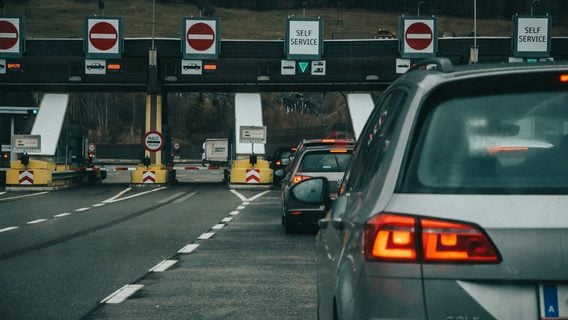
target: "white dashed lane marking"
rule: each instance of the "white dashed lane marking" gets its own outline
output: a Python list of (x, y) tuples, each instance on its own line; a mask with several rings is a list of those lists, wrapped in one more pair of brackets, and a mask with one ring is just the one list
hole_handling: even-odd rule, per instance
[(209, 239), (216, 233), (211, 232), (207, 232), (202, 234), (196, 239), (205, 240)]
[(81, 208), (74, 210), (77, 212), (82, 212), (90, 210), (92, 208), (86, 207), (82, 208)]
[(60, 213), (62, 214), (58, 214), (54, 215), (55, 218), (59, 218), (71, 215), (71, 213)]
[(124, 301), (136, 292), (144, 287), (144, 285), (136, 284), (128, 284), (119, 289), (101, 301), (101, 303), (114, 304), (118, 304)]
[(1, 229), (0, 228), (0, 233), (9, 231), (14, 230), (19, 228), (20, 227), (13, 226), (12, 227), (8, 227)]
[(187, 254), (191, 253), (199, 247), (199, 244), (189, 244), (178, 250), (178, 253)]
[(47, 221), (49, 219), (36, 219), (38, 220), (28, 221), (27, 224), (35, 224)]
[(149, 272), (163, 272), (165, 271), (177, 263), (177, 260), (165, 260), (163, 261), (162, 261), (158, 264), (149, 270)]

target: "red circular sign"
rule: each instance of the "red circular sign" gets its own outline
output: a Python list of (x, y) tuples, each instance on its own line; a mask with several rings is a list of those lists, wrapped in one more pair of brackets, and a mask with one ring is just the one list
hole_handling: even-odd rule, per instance
[(10, 49), (17, 44), (19, 38), (19, 34), (18, 30), (15, 25), (8, 21), (2, 20), (0, 23), (0, 50), (6, 50)]
[(405, 35), (405, 40), (408, 46), (415, 50), (423, 50), (429, 47), (433, 40), (433, 34), (432, 30), (429, 25), (422, 22), (417, 22), (410, 25), (407, 29)]
[(200, 22), (194, 24), (189, 27), (186, 36), (188, 45), (193, 49), (199, 51), (204, 51), (210, 49), (214, 45), (215, 41), (215, 32), (211, 26), (205, 23)]
[(147, 151), (154, 152), (162, 150), (164, 145), (164, 139), (161, 133), (156, 131), (148, 131), (144, 136), (143, 143), (144, 141), (144, 146)]
[(106, 51), (112, 48), (117, 44), (118, 40), (118, 33), (115, 27), (111, 24), (107, 22), (99, 22), (92, 26), (89, 32), (89, 40), (92, 45), (97, 49), (102, 51)]

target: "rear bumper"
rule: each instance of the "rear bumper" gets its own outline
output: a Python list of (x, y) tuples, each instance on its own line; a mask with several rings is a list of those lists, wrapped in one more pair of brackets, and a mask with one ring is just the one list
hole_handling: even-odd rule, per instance
[(287, 210), (286, 214), (287, 222), (292, 224), (296, 226), (313, 226), (317, 225), (317, 222), (325, 216), (324, 212), (320, 210), (295, 210)]

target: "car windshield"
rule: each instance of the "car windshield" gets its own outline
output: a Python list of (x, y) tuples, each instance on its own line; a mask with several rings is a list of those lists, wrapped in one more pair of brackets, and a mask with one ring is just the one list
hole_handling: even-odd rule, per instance
[(298, 171), (303, 172), (341, 172), (345, 171), (347, 165), (351, 157), (351, 152), (347, 151), (343, 153), (332, 153), (326, 150), (327, 151), (322, 151), (312, 152), (306, 153), (303, 158)]
[(568, 154), (568, 94), (564, 92), (535, 92), (531, 93), (497, 94), (488, 96), (462, 97), (443, 101), (429, 108), (422, 123), (418, 141), (415, 145), (409, 170), (405, 176), (403, 192), (476, 193), (564, 193), (568, 190), (568, 168), (566, 161)]

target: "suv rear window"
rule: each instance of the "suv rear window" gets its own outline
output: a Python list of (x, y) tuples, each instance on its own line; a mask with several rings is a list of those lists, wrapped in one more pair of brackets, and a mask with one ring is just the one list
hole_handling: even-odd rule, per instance
[(331, 153), (328, 149), (323, 151), (319, 151), (309, 152), (305, 153), (300, 163), (299, 172), (343, 172), (345, 171), (351, 157), (351, 150), (341, 153)]
[(433, 101), (421, 115), (420, 130), (410, 155), (409, 167), (405, 175), (401, 192), (426, 193), (493, 193), (500, 194), (519, 193), (523, 194), (562, 193), (568, 192), (568, 95), (567, 90), (530, 92), (514, 92), (506, 91), (483, 96), (459, 96), (446, 100)]

